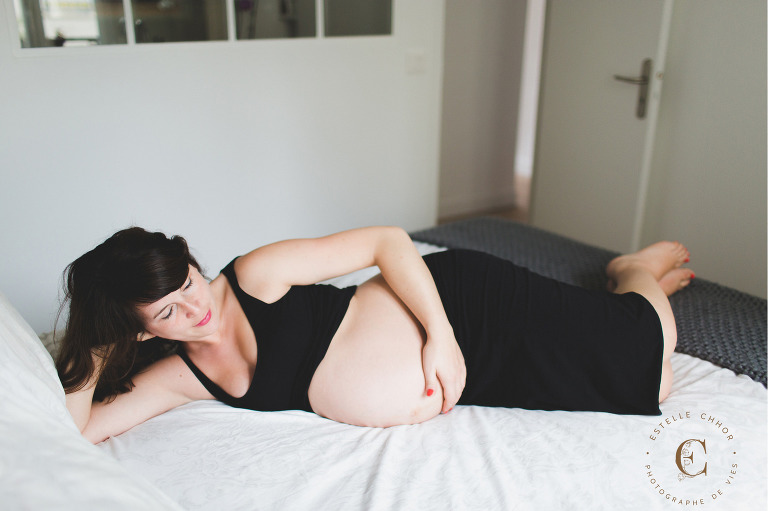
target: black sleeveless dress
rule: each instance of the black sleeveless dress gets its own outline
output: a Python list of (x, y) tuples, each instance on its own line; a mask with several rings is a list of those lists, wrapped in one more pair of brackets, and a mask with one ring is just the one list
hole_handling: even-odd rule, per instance
[[(658, 397), (661, 375), (663, 340), (660, 321), (649, 301), (634, 292), (622, 295), (591, 291), (543, 277), (495, 256), (468, 250), (449, 250), (424, 256), (467, 364), (467, 383), (458, 404), (550, 410), (597, 411), (624, 414), (659, 415)], [(310, 382), (345, 314), (356, 287), (338, 289), (327, 285), (295, 286), (281, 299), (269, 305), (245, 293), (237, 282), (233, 262), (221, 271), (228, 279), (254, 331), (258, 346), (258, 359), (251, 387), (241, 399), (230, 396), (204, 375), (180, 348), (178, 353), (214, 397), (233, 406), (264, 411), (294, 409), (311, 411), (307, 394)]]
[(659, 415), (658, 397), (661, 377), (663, 342), (661, 323), (655, 310), (645, 298), (635, 293), (619, 294), (588, 290), (541, 276), (504, 260), (487, 254), (464, 250), (451, 250), (424, 258), (432, 274), (466, 362), (467, 382), (459, 404), (512, 407), (547, 410), (598, 411), (620, 414)]

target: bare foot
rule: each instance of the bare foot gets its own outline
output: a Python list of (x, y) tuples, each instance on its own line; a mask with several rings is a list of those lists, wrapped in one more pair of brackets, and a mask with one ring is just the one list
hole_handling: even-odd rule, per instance
[(659, 281), (660, 286), (667, 296), (669, 296), (689, 285), (691, 281), (695, 276), (694, 272), (687, 268), (676, 268), (666, 273)]
[[(691, 281), (695, 278), (695, 273), (691, 270), (687, 268), (676, 268), (668, 272), (658, 281), (659, 285), (666, 295), (666, 296), (670, 296), (680, 290), (689, 285)], [(607, 283), (607, 290), (610, 292), (615, 292), (617, 285), (616, 281), (611, 278)]]
[(653, 244), (637, 252), (620, 256), (614, 259), (607, 265), (606, 272), (610, 280), (615, 281), (618, 274), (626, 270), (639, 267), (650, 272), (659, 282), (671, 271), (679, 268), (690, 259), (690, 254), (686, 247), (678, 242), (662, 241)]

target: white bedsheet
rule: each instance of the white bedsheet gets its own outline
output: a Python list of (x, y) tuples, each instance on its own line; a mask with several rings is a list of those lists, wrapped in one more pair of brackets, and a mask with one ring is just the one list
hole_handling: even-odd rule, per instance
[[(186, 509), (269, 510), (371, 509), (376, 510), (428, 509), (485, 510), (532, 509), (712, 509), (765, 510), (767, 501), (766, 388), (752, 380), (693, 357), (676, 353), (671, 360), (677, 376), (670, 396), (662, 405), (661, 417), (463, 407), (420, 425), (375, 429), (342, 425), (302, 411), (262, 413), (231, 408), (217, 402), (194, 402), (166, 413), (98, 446), (133, 473), (142, 475)], [(707, 466), (707, 473), (683, 478), (675, 458), (684, 463), (692, 453), (691, 464), (683, 467), (692, 476)], [(677, 453), (678, 446), (691, 438), (693, 451)], [(356, 283), (368, 273), (345, 279), (341, 284)]]
[[(679, 378), (659, 417), (621, 416), (599, 413), (554, 412), (463, 407), (420, 425), (380, 429), (346, 426), (300, 411), (263, 413), (230, 408), (218, 402), (195, 402), (170, 411), (99, 445), (120, 461), (129, 471), (144, 475), (185, 509), (310, 509), (486, 509), (673, 509), (693, 507), (692, 500), (702, 500), (707, 509), (766, 509), (766, 390), (748, 378), (687, 355), (675, 354), (671, 360)], [(704, 439), (708, 448), (706, 455), (708, 473), (682, 482), (676, 479), (675, 452), (678, 444), (690, 438)], [(655, 442), (649, 438), (666, 418), (671, 422)], [(666, 494), (691, 501), (688, 505), (674, 502)], [(647, 475), (646, 463), (652, 465), (653, 478)], [(722, 425), (706, 420), (713, 415)], [(732, 462), (737, 464), (734, 475), (730, 473)]]
[(80, 434), (65, 406), (64, 394), (50, 356), (32, 330), (0, 292), (0, 510), (85, 510), (92, 509), (127, 510), (164, 510), (180, 508), (137, 472), (131, 472), (84, 439)]

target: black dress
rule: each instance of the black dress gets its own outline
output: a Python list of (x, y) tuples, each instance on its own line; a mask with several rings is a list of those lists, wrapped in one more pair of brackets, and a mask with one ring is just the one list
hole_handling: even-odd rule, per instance
[(663, 338), (660, 320), (655, 310), (645, 298), (636, 293), (618, 294), (588, 290), (546, 278), (492, 255), (466, 250), (450, 250), (423, 257), (435, 281), (445, 309), (465, 358), (467, 369), (467, 383), (458, 404), (512, 407), (548, 410), (599, 411), (620, 414), (659, 415), (658, 397), (663, 353)]

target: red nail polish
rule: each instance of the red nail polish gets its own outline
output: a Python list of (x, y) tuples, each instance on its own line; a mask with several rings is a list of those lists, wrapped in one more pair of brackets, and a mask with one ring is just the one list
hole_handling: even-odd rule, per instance
[(684, 262), (687, 263), (690, 261), (690, 258), (686, 258)]
[(433, 389), (428, 389), (427, 391), (427, 395), (428, 397), (433, 395), (434, 391)]
[(695, 278), (695, 274), (693, 273), (691, 273), (690, 279), (693, 280)]

